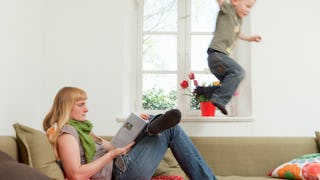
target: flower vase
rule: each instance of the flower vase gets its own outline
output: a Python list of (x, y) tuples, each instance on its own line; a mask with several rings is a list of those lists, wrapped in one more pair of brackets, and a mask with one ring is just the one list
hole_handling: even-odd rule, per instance
[(210, 102), (200, 102), (200, 108), (202, 117), (203, 116), (215, 116), (215, 111), (216, 107)]

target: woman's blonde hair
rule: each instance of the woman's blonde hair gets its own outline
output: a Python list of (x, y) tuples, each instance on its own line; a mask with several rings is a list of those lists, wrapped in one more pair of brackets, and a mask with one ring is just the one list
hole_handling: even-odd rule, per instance
[(43, 121), (43, 129), (46, 131), (55, 124), (57, 129), (53, 132), (52, 136), (49, 138), (50, 144), (51, 142), (54, 147), (56, 153), (56, 142), (59, 135), (60, 135), (60, 131), (63, 126), (69, 121), (72, 108), (76, 101), (82, 100), (86, 100), (87, 96), (85, 91), (79, 88), (73, 87), (63, 87), (63, 88), (59, 90), (54, 99), (54, 101), (50, 111), (49, 112), (45, 117)]

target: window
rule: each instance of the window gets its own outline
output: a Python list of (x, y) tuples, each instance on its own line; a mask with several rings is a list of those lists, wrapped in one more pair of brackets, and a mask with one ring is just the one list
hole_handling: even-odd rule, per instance
[[(157, 113), (167, 109), (178, 107), (185, 114), (192, 116), (200, 114), (199, 110), (190, 97), (183, 95), (179, 84), (182, 80), (187, 79), (190, 72), (195, 73), (196, 79), (200, 82), (212, 82), (216, 79), (211, 73), (208, 68), (206, 51), (212, 38), (215, 27), (215, 22), (219, 7), (215, 0), (140, 0), (138, 4), (138, 61), (138, 82), (137, 107), (138, 111), (143, 112)], [(239, 98), (235, 97), (227, 106), (231, 116), (246, 115), (248, 113), (241, 113), (235, 105), (239, 102)], [(251, 94), (251, 91), (240, 95), (247, 100), (247, 94)], [(247, 111), (243, 107), (241, 111)], [(221, 115), (218, 110), (217, 116)], [(250, 115), (251, 113), (251, 102), (250, 104)]]

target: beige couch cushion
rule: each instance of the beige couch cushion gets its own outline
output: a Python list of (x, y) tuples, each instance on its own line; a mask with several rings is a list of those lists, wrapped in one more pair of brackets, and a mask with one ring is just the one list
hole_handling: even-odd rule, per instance
[(316, 131), (315, 133), (317, 141), (318, 148), (320, 149), (320, 131)]
[(60, 179), (58, 180), (64, 179), (63, 173), (59, 166), (56, 162), (56, 160), (53, 149), (45, 134), (42, 132), (26, 126), (17, 123), (13, 125), (16, 132), (17, 140), (20, 151), (21, 162), (23, 162), (39, 170), (46, 175), (52, 179)]
[(8, 161), (17, 161), (11, 157), (11, 156), (4, 152), (0, 150), (0, 163)]
[(18, 151), (19, 153), (18, 147), (16, 142), (16, 138), (11, 136), (0, 136), (0, 150), (6, 153), (16, 160), (20, 159), (19, 158), (19, 154)]
[(243, 176), (266, 176), (276, 167), (281, 164), (299, 156), (318, 152), (318, 150), (315, 138), (303, 137), (229, 137), (193, 137), (191, 138), (208, 164), (213, 170), (215, 174), (223, 176), (230, 176), (234, 175)]

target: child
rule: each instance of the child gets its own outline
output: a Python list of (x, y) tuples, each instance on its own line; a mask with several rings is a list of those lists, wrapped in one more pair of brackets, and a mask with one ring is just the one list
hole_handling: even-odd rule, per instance
[(227, 115), (228, 113), (225, 106), (230, 100), (244, 76), (245, 73), (242, 67), (234, 60), (229, 57), (229, 56), (237, 38), (251, 42), (260, 42), (261, 38), (259, 35), (249, 36), (240, 33), (240, 29), (242, 18), (248, 15), (250, 10), (253, 6), (257, 0), (230, 0), (230, 2), (226, 2), (226, 0), (217, 0), (220, 8), (216, 23), (216, 29), (213, 38), (207, 51), (208, 55), (208, 65), (212, 73), (220, 80), (221, 86), (213, 91), (211, 90), (207, 90), (211, 97), (210, 100), (223, 114)]

